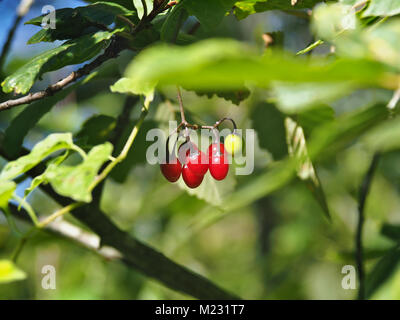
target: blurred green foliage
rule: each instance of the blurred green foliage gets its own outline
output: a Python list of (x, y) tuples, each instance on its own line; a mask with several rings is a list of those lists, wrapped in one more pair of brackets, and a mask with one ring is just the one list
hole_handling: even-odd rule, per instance
[[(28, 149), (53, 132), (72, 132), (75, 142), (85, 150), (105, 142), (124, 105), (124, 92), (151, 95), (154, 87), (158, 85), (149, 113), (126, 160), (115, 168), (105, 185), (100, 206), (119, 227), (184, 265), (244, 298), (251, 299), (354, 299), (357, 291), (342, 289), (342, 266), (355, 265), (354, 238), (357, 220), (359, 188), (374, 153), (383, 151), (365, 208), (366, 218), (363, 235), (368, 297), (375, 299), (400, 299), (399, 237), (400, 213), (400, 133), (396, 110), (388, 111), (386, 106), (398, 84), (400, 23), (397, 16), (400, 6), (388, 1), (371, 0), (367, 7), (357, 8), (361, 1), (342, 1), (329, 5), (323, 4), (314, 9), (311, 21), (303, 9), (312, 8), (318, 1), (301, 1), (293, 7), (289, 1), (238, 0), (232, 14), (225, 16), (235, 1), (207, 1), (211, 6), (206, 10), (196, 1), (184, 0), (183, 7), (191, 17), (184, 23), (165, 20), (169, 28), (178, 28), (176, 34), (156, 26), (138, 47), (148, 46), (147, 41), (177, 42), (179, 46), (160, 44), (140, 52), (123, 52), (118, 59), (107, 61), (93, 78), (70, 87), (66, 95), (61, 93), (31, 105), (0, 112), (0, 125), (5, 131), (4, 144), (11, 154), (18, 153), (21, 142)], [(25, 246), (17, 265), (28, 274), (25, 280), (0, 285), (0, 299), (161, 299), (190, 298), (167, 288), (120, 263), (109, 261), (69, 241), (40, 231)], [(181, 182), (172, 185), (162, 178), (157, 165), (149, 165), (145, 160), (147, 130), (157, 127), (167, 130), (169, 120), (179, 120), (175, 83), (184, 86), (183, 98), (188, 119), (201, 124), (210, 124), (225, 116), (234, 118), (241, 129), (252, 128), (256, 130), (255, 171), (249, 176), (230, 176), (221, 184), (209, 179), (198, 189), (190, 192)], [(44, 76), (33, 88), (40, 89), (65, 74), (65, 69), (49, 75), (43, 72), (84, 61), (94, 56), (78, 50), (83, 60), (67, 54), (68, 61), (55, 60), (58, 67), (39, 68), (31, 80), (24, 77), (27, 68), (17, 71), (25, 93), (33, 84), (34, 79)], [(288, 117), (302, 128), (301, 140), (307, 147), (307, 153), (288, 152), (286, 126)], [(0, 219), (0, 259), (9, 258), (18, 242), (1, 214)], [(51, 214), (58, 206), (38, 188), (28, 196), (29, 203), (42, 217)], [(43, 290), (41, 268), (49, 263), (57, 269), (57, 290)], [(115, 150), (121, 150), (130, 130), (140, 117), (141, 101), (135, 104), (128, 126), (116, 143)], [(264, 35), (278, 30), (284, 34), (283, 41), (275, 48), (265, 48)], [(302, 164), (311, 162), (317, 174), (310, 180), (304, 179), (304, 166), (299, 167), (290, 160), (299, 156)], [(183, 47), (179, 35), (191, 29), (198, 19), (202, 24)], [(320, 38), (320, 45), (303, 57), (294, 57), (295, 53)], [(13, 51), (6, 67), (11, 71), (22, 65), (21, 57)], [(31, 180), (23, 178), (15, 191), (22, 197)], [(98, 53), (111, 32), (105, 31), (106, 37), (90, 43)], [(135, 10), (131, 1), (115, 1), (130, 10)], [(6, 83), (6, 91), (11, 91), (16, 82), (11, 77)], [(18, 221), (18, 228), (24, 232), (29, 226)], [(67, 220), (86, 229), (70, 215)], [(329, 221), (323, 214), (328, 209), (331, 217)], [(51, 50), (55, 52), (78, 41)], [(378, 20), (370, 26), (370, 15)], [(235, 90), (245, 90), (244, 97)]]

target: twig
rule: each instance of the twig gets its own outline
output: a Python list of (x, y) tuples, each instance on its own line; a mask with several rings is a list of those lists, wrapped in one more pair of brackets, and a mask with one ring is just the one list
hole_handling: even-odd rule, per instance
[(364, 212), (365, 206), (366, 201), (375, 170), (376, 170), (380, 156), (380, 153), (375, 153), (373, 157), (369, 168), (365, 176), (361, 185), (359, 193), (358, 208), (358, 218), (357, 229), (355, 239), (356, 248), (355, 257), (357, 268), (357, 272), (359, 281), (359, 285), (358, 300), (365, 300), (365, 286), (363, 260), (363, 249), (362, 240), (363, 226), (365, 218)]
[(114, 40), (106, 50), (103, 54), (90, 63), (85, 65), (81, 68), (71, 73), (67, 77), (52, 85), (51, 85), (45, 90), (29, 94), (20, 98), (10, 100), (0, 103), (0, 111), (6, 110), (19, 105), (32, 103), (33, 102), (44, 98), (50, 96), (59, 91), (83, 76), (87, 75), (106, 61), (117, 56), (124, 48), (119, 41)]
[(392, 111), (396, 106), (398, 103), (400, 99), (400, 88), (396, 90), (395, 91), (392, 97), (387, 106), (388, 109)]
[[(114, 40), (104, 53), (97, 58), (92, 62), (77, 70), (55, 84), (51, 85), (45, 90), (29, 94), (20, 98), (8, 100), (0, 104), (0, 111), (6, 110), (19, 105), (28, 104), (54, 94), (55, 93), (61, 90), (71, 83), (83, 76), (87, 75), (106, 61), (117, 56), (126, 47), (122, 43), (122, 39), (118, 38)], [(132, 33), (132, 35), (140, 31), (145, 24), (146, 23), (151, 21), (161, 12), (167, 8), (168, 0), (162, 2), (160, 6), (154, 7), (151, 13), (136, 26)]]
[(13, 24), (7, 36), (7, 38), (0, 55), (0, 70), (3, 70), (4, 65), (5, 61), (6, 58), (10, 49), (13, 38), (18, 27), (20, 23), (23, 18), (28, 12), (29, 11), (32, 4), (33, 4), (33, 0), (21, 0), (19, 5), (17, 9), (17, 16), (16, 16)]
[(320, 45), (321, 45), (325, 42), (322, 40), (318, 40), (314, 42), (310, 45), (304, 49), (297, 52), (296, 55), (301, 55), (309, 52), (313, 50)]
[[(92, 251), (108, 260), (121, 259), (121, 255), (118, 251), (113, 248), (106, 246), (100, 247), (100, 238), (95, 234), (85, 231), (78, 227), (64, 220), (54, 221), (50, 224), (45, 227), (44, 230), (63, 237), (68, 239)], [(32, 222), (27, 211), (24, 209), (20, 211), (14, 204), (10, 204), (10, 208), (14, 216), (28, 223), (32, 223)], [(22, 248), (21, 243), (16, 249), (13, 254), (12, 258), (15, 263), (20, 253)]]
[[(132, 110), (134, 106), (139, 99), (139, 96), (134, 96), (128, 95), (126, 98), (121, 112), (117, 119), (116, 124), (114, 128), (109, 137), (108, 141), (115, 147), (117, 144), (119, 139), (123, 133), (130, 123), (130, 118)], [(104, 180), (102, 183), (98, 184), (96, 188), (93, 189), (93, 200), (94, 204), (99, 205), (100, 203), (103, 190), (104, 186)], [(101, 167), (100, 171), (104, 170), (106, 166), (106, 163)], [(109, 160), (114, 161), (117, 159), (113, 157)]]

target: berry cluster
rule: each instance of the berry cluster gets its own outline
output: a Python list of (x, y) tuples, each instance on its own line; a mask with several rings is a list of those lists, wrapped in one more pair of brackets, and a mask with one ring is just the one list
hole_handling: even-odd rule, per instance
[[(169, 136), (166, 143), (166, 159), (160, 166), (162, 173), (168, 181), (175, 182), (179, 179), (181, 174), (184, 181), (189, 188), (196, 188), (202, 183), (205, 174), (209, 171), (212, 177), (217, 180), (222, 180), (226, 178), (229, 170), (229, 164), (227, 160), (227, 151), (234, 156), (235, 153), (239, 152), (242, 147), (242, 140), (236, 133), (237, 128), (233, 119), (229, 118), (224, 118), (218, 121), (212, 126), (201, 126), (194, 124), (190, 124), (186, 121), (184, 111), (180, 89), (177, 87), (181, 118), (181, 122), (174, 132), (179, 132), (183, 127), (185, 133), (186, 141), (179, 146), (177, 159), (175, 152), (175, 146), (172, 153), (169, 152)], [(188, 129), (205, 129), (212, 130), (214, 137), (213, 143), (209, 146), (206, 154), (199, 149), (196, 144), (190, 141)], [(226, 120), (230, 121), (234, 128), (233, 133), (228, 135), (225, 139), (225, 144), (220, 143), (218, 126)], [(177, 142), (179, 137), (178, 133)]]
[(177, 181), (182, 173), (182, 177), (187, 186), (191, 188), (197, 188), (202, 182), (205, 174), (209, 171), (212, 177), (217, 180), (223, 180), (227, 176), (229, 169), (229, 165), (227, 161), (227, 153), (223, 143), (212, 143), (207, 150), (207, 154), (200, 150), (197, 145), (190, 141), (187, 141), (178, 148), (178, 158), (173, 154), (169, 154), (169, 156), (164, 163), (160, 165), (162, 173), (168, 181), (173, 182)]

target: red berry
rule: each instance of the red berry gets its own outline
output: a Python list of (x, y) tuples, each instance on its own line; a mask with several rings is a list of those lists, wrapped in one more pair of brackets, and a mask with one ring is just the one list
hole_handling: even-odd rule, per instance
[(172, 182), (176, 182), (179, 178), (181, 174), (182, 170), (182, 167), (180, 161), (174, 157), (175, 158), (170, 159), (168, 163), (166, 163), (160, 164), (161, 171), (162, 173), (168, 181)]
[(197, 188), (201, 183), (203, 181), (204, 175), (197, 175), (192, 172), (187, 165), (184, 165), (182, 171), (182, 176), (184, 181), (189, 188)]
[(214, 143), (209, 146), (208, 150), (209, 160), (209, 169), (210, 173), (214, 179), (219, 180), (223, 180), (227, 176), (229, 169), (229, 164), (225, 162), (226, 156), (227, 154), (223, 143)]
[(203, 175), (207, 172), (208, 168), (208, 159), (207, 155), (203, 152), (192, 142), (188, 142), (181, 145), (178, 152), (179, 158), (183, 164), (188, 166), (188, 167), (194, 174), (199, 175)]
[(196, 148), (193, 152), (191, 152), (187, 158), (187, 165), (188, 167), (194, 174), (202, 176), (206, 173), (209, 167), (208, 163), (208, 159), (205, 153), (200, 150)]

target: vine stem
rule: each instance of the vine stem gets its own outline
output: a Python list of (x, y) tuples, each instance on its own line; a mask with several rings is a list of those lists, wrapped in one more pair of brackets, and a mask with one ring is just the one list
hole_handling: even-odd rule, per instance
[(183, 101), (181, 91), (178, 85), (177, 88), (177, 94), (179, 105), (181, 118), (181, 122), (186, 126), (188, 124), (186, 120), (184, 112)]
[(363, 242), (362, 244), (363, 227), (365, 220), (365, 205), (370, 188), (373, 177), (377, 167), (379, 161), (380, 155), (379, 153), (374, 153), (370, 166), (366, 174), (360, 187), (359, 195), (358, 208), (358, 218), (357, 229), (355, 239), (356, 250), (355, 253), (355, 258), (357, 267), (357, 271), (359, 282), (358, 300), (365, 300), (365, 281), (363, 261)]
[(297, 52), (296, 55), (300, 55), (305, 54), (313, 50), (320, 45), (321, 45), (325, 42), (322, 40), (318, 40), (314, 42), (310, 45), (304, 49)]
[(100, 183), (104, 180), (116, 165), (121, 162), (125, 159), (143, 123), (145, 118), (147, 115), (150, 101), (145, 101), (140, 117), (136, 124), (132, 130), (122, 150), (118, 156), (112, 161), (108, 164), (96, 179), (89, 187), (89, 191), (91, 191)]

